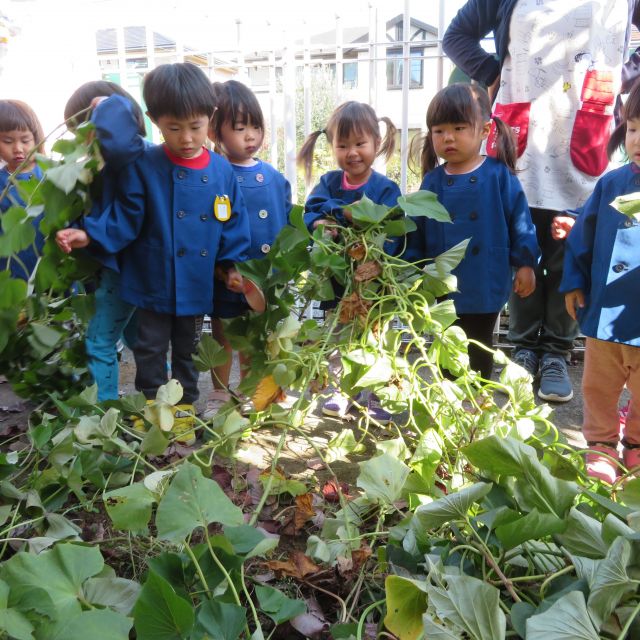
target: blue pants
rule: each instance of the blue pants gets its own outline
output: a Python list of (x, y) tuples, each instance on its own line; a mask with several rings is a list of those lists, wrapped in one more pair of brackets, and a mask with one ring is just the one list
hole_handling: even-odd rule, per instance
[(127, 342), (130, 347), (135, 339), (135, 322), (131, 322), (135, 311), (135, 307), (121, 300), (119, 291), (120, 274), (110, 269), (102, 268), (99, 285), (95, 292), (95, 313), (88, 326), (85, 342), (88, 359), (88, 367), (98, 387), (98, 401), (118, 399), (118, 386), (119, 376), (117, 352), (117, 344), (126, 328), (128, 338)]

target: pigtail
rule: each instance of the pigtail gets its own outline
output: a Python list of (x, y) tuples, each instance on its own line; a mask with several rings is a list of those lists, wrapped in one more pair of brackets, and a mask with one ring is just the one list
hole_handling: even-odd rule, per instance
[(422, 177), (441, 164), (439, 158), (436, 154), (432, 139), (431, 133), (429, 130), (424, 137), (424, 142), (422, 146), (422, 150), (420, 156), (421, 173)]
[(607, 144), (607, 155), (610, 161), (615, 153), (622, 147), (624, 146), (626, 136), (627, 124), (626, 118), (623, 119), (616, 127), (612, 133)]
[(516, 173), (517, 152), (516, 141), (512, 128), (498, 117), (492, 117), (496, 128), (496, 158), (500, 161), (507, 165), (512, 173)]
[(397, 129), (391, 120), (386, 116), (378, 119), (378, 122), (384, 122), (386, 126), (386, 132), (384, 138), (381, 143), (380, 148), (376, 156), (380, 156), (384, 155), (385, 161), (389, 161), (394, 152), (396, 143)]
[(296, 159), (297, 165), (304, 167), (305, 184), (310, 185), (312, 174), (312, 165), (315, 145), (317, 140), (322, 134), (327, 132), (324, 130), (317, 130), (309, 135), (298, 152)]

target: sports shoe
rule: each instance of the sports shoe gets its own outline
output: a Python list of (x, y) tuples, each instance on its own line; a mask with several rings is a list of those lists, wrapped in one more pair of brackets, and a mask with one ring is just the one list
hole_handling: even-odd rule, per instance
[(322, 414), (333, 417), (344, 417), (349, 411), (353, 404), (353, 400), (341, 393), (336, 391), (325, 401), (322, 407)]
[(523, 368), (534, 378), (535, 378), (538, 372), (539, 364), (539, 359), (537, 355), (534, 351), (527, 349), (518, 349), (511, 360)]
[(222, 406), (230, 400), (230, 395), (226, 390), (214, 389), (210, 394), (206, 402), (205, 410), (202, 415), (202, 419), (206, 421), (213, 419), (218, 413)]
[[(147, 429), (147, 424), (144, 418), (140, 416), (134, 414), (129, 416), (130, 421), (131, 419), (133, 429), (137, 431), (142, 433), (146, 433)], [(146, 402), (147, 405), (152, 404), (154, 401), (150, 399), (147, 399)]]
[(371, 393), (367, 405), (367, 412), (370, 418), (381, 425), (385, 425), (392, 421), (392, 415), (381, 406), (379, 399), (375, 394)]
[(175, 437), (175, 440), (188, 446), (194, 445), (196, 439), (194, 431), (195, 427), (195, 409), (193, 404), (179, 404), (174, 407), (174, 422), (171, 430)]
[(604, 444), (589, 445), (590, 451), (586, 453), (585, 460), (586, 471), (588, 476), (599, 479), (612, 485), (617, 478), (618, 468), (615, 462), (618, 460), (618, 453), (615, 448)]
[(623, 450), (623, 460), (625, 467), (629, 470), (635, 469), (640, 466), (640, 447), (625, 447)]
[(565, 359), (559, 355), (549, 353), (545, 353), (540, 362), (540, 386), (538, 392), (538, 396), (543, 399), (554, 402), (566, 402), (572, 399), (573, 395), (572, 385), (567, 371)]

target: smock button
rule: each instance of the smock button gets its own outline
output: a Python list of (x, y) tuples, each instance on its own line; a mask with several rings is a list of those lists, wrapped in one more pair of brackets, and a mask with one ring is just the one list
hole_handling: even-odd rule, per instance
[(454, 179), (450, 177), (449, 179), (448, 177), (447, 184), (448, 186), (452, 186), (454, 183)]
[(177, 212), (177, 218), (181, 219), (184, 218), (186, 214), (185, 213), (183, 210), (181, 210)]
[(270, 251), (270, 245), (266, 243), (265, 243), (261, 245), (261, 251), (266, 254), (267, 253)]
[(201, 180), (203, 183), (207, 183), (208, 181), (208, 177), (207, 175), (203, 175), (201, 176)]
[(264, 181), (264, 177), (263, 174), (259, 173), (257, 173), (255, 177), (257, 182), (261, 183)]
[(449, 217), (450, 215), (450, 220), (453, 221), (454, 221), (456, 214), (452, 212), (450, 212)]
[(205, 214), (201, 214), (200, 217), (201, 221), (206, 221), (208, 218), (209, 217)]
[(633, 222), (631, 219), (627, 218), (624, 223), (624, 227), (629, 228), (633, 226)]
[(237, 183), (238, 181), (240, 183), (244, 181), (244, 177), (242, 176), (237, 176)]
[(261, 219), (264, 219), (268, 217), (268, 213), (267, 210), (263, 209), (261, 210), (260, 210), (258, 214)]
[(178, 248), (177, 255), (178, 257), (182, 257), (185, 255), (186, 251), (184, 248), (180, 248), (179, 250)]
[(178, 179), (184, 179), (186, 176), (186, 172), (181, 170), (180, 170), (177, 175)]
[(471, 176), (469, 180), (470, 183), (476, 183), (478, 179), (477, 176)]
[(474, 246), (471, 251), (472, 255), (478, 255), (480, 251), (479, 247), (478, 246)]
[(476, 211), (472, 211), (469, 216), (470, 220), (475, 220), (478, 218), (478, 214)]
[(208, 251), (206, 249), (202, 249), (200, 252), (200, 254), (202, 257), (206, 257), (208, 255)]
[(623, 264), (619, 263), (613, 266), (613, 270), (615, 273), (619, 273), (623, 271), (625, 268), (625, 266)]

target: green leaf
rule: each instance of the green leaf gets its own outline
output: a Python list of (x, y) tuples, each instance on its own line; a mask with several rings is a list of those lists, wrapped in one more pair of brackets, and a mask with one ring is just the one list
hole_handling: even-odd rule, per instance
[(11, 587), (11, 604), (25, 610), (41, 597), (43, 587), (50, 598), (49, 603), (44, 599), (36, 610), (53, 619), (75, 616), (81, 612), (81, 606), (78, 600), (82, 585), (86, 579), (99, 573), (104, 565), (102, 557), (98, 548), (62, 543), (36, 556), (22, 552), (15, 555), (5, 562), (0, 569), (0, 577)]
[(104, 502), (107, 512), (113, 523), (114, 528), (143, 535), (148, 534), (148, 524), (151, 517), (153, 504), (156, 500), (154, 495), (143, 483), (139, 482), (115, 489), (104, 494)]
[(83, 148), (79, 148), (76, 152), (70, 155), (65, 158), (65, 163), (48, 169), (45, 174), (47, 179), (66, 194), (70, 194), (76, 186), (77, 181), (86, 184), (90, 181), (90, 173), (86, 167), (88, 159)]
[(189, 636), (194, 625), (195, 615), (191, 603), (177, 595), (174, 589), (165, 579), (150, 571), (134, 608), (134, 622), (137, 640), (186, 640)]
[(153, 425), (146, 434), (141, 444), (141, 452), (146, 455), (162, 455), (169, 445), (169, 441), (162, 430), (157, 426)]
[(213, 368), (223, 364), (229, 360), (229, 354), (225, 350), (211, 335), (203, 333), (197, 348), (197, 353), (192, 356), (194, 362), (198, 371), (207, 372)]
[(138, 583), (128, 579), (112, 576), (110, 577), (100, 577), (90, 578), (84, 583), (83, 590), (86, 601), (92, 604), (110, 608), (125, 616), (129, 615), (132, 611), (140, 592), (141, 587)]
[(528, 540), (545, 538), (553, 534), (563, 532), (566, 527), (566, 521), (557, 517), (553, 514), (545, 513), (541, 513), (535, 508), (525, 516), (507, 524), (496, 527), (496, 535), (506, 550), (511, 549)]
[(395, 575), (388, 575), (385, 582), (386, 607), (387, 611), (384, 621), (385, 627), (401, 640), (418, 640), (421, 636), (423, 628), (422, 614), (427, 610), (427, 600), (424, 583), (417, 580), (410, 579)]
[(500, 607), (500, 592), (497, 588), (471, 576), (455, 576), (449, 575), (445, 577), (446, 583), (446, 589), (430, 585), (426, 586), (429, 605), (434, 607), (439, 619), (451, 622), (461, 630), (465, 632), (474, 640), (504, 640), (506, 633), (506, 618)]
[(355, 204), (344, 207), (351, 212), (353, 221), (358, 223), (371, 224), (376, 224), (385, 219), (391, 210), (388, 206), (375, 203), (365, 195)]
[(358, 453), (364, 451), (364, 445), (357, 442), (352, 429), (344, 429), (331, 439), (327, 445), (325, 452), (325, 461), (332, 462), (336, 460), (347, 460), (350, 453)]
[(25, 615), (18, 611), (7, 607), (9, 592), (9, 586), (4, 582), (0, 580), (0, 632), (4, 631), (12, 638), (16, 640), (33, 640), (33, 627)]
[(277, 625), (282, 623), (306, 612), (306, 606), (303, 601), (291, 599), (286, 596), (280, 591), (268, 586), (256, 585), (255, 590), (260, 605), (260, 609), (270, 617)]
[(435, 193), (425, 190), (421, 190), (405, 196), (398, 197), (398, 205), (404, 210), (406, 214), (413, 217), (420, 216), (426, 217), (441, 222), (451, 222), (450, 215), (441, 203), (439, 202)]
[(237, 640), (242, 633), (246, 624), (246, 614), (243, 608), (231, 603), (221, 602), (213, 600), (207, 600), (198, 608), (197, 620), (198, 626), (211, 638), (217, 640)]
[(457, 244), (435, 258), (433, 265), (429, 265), (425, 268), (425, 272), (431, 272), (430, 267), (435, 269), (434, 275), (441, 277), (449, 275), (458, 265), (464, 257), (469, 241), (470, 240), (466, 239)]
[(361, 488), (370, 500), (378, 500), (385, 504), (391, 504), (400, 498), (404, 484), (410, 472), (410, 467), (386, 453), (363, 462), (359, 463), (360, 471), (357, 481), (357, 486)]
[(636, 217), (640, 212), (640, 192), (634, 192), (634, 193), (622, 195), (615, 198), (610, 204), (615, 209), (624, 215), (631, 217)]
[(200, 468), (190, 463), (184, 463), (173, 478), (169, 487), (157, 508), (156, 523), (159, 539), (178, 541), (184, 540), (197, 526), (206, 529), (208, 525), (214, 522), (232, 526), (244, 523), (242, 512), (224, 493), (218, 484), (212, 480), (204, 478)]
[(557, 540), (572, 554), (589, 558), (604, 558), (608, 551), (608, 546), (604, 541), (602, 535), (602, 523), (576, 509), (572, 508), (567, 517), (567, 526), (564, 533), (558, 535)]
[(590, 620), (583, 593), (578, 591), (572, 591), (558, 600), (548, 609), (542, 613), (532, 616), (527, 620), (526, 629), (526, 640), (599, 640), (600, 636)]
[(633, 478), (624, 483), (621, 493), (622, 501), (626, 505), (634, 510), (640, 510), (640, 478)]
[(272, 478), (269, 490), (269, 495), (280, 495), (284, 493), (287, 493), (293, 496), (301, 495), (308, 492), (305, 484), (299, 480), (287, 478), (281, 473), (278, 470), (273, 473), (267, 471), (260, 474), (260, 481), (265, 489), (270, 478)]
[(472, 505), (483, 499), (491, 490), (493, 485), (489, 483), (476, 483), (428, 504), (422, 505), (416, 509), (413, 520), (419, 526), (428, 530), (438, 528), (450, 522), (466, 518)]
[(277, 546), (279, 539), (277, 536), (268, 536), (261, 530), (249, 525), (242, 525), (238, 527), (225, 527), (225, 536), (231, 544), (235, 553), (245, 556), (246, 559), (258, 555), (262, 556)]
[(132, 624), (131, 620), (119, 613), (109, 610), (94, 609), (82, 612), (78, 615), (68, 619), (64, 618), (54, 624), (46, 626), (37, 637), (41, 640), (88, 640), (128, 640)]

